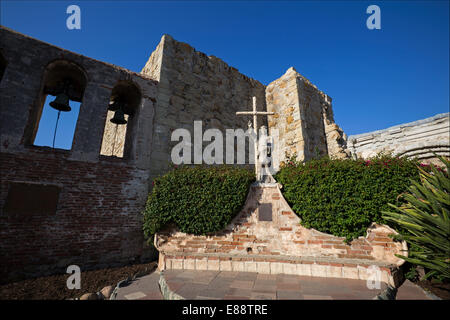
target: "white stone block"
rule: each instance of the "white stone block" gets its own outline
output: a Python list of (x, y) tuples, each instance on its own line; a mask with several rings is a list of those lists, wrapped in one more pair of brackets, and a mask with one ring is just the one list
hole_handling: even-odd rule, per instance
[(220, 271), (232, 271), (232, 265), (231, 260), (221, 260), (220, 263)]
[(342, 278), (342, 267), (336, 266), (327, 266), (327, 277), (336, 278)]
[(327, 277), (327, 266), (325, 265), (312, 264), (311, 267), (311, 275), (314, 277)]
[(166, 269), (165, 257), (166, 256), (162, 253), (159, 254), (158, 265), (158, 269), (161, 271)]
[(283, 263), (277, 262), (271, 262), (270, 265), (270, 273), (273, 274), (282, 274), (283, 272)]
[(342, 276), (343, 278), (352, 279), (359, 279), (358, 270), (356, 267), (344, 267), (346, 266), (342, 267)]
[(270, 274), (270, 263), (268, 262), (260, 261), (258, 262), (257, 263), (257, 272), (263, 274)]
[(172, 268), (172, 259), (166, 258), (164, 263), (165, 263), (164, 269), (165, 268), (167, 270), (173, 269)]
[(245, 264), (245, 272), (257, 272), (256, 262), (252, 261), (246, 261)]
[(283, 273), (285, 274), (289, 274), (293, 275), (297, 274), (297, 269), (296, 264), (288, 263), (284, 263), (283, 266)]
[(232, 271), (243, 272), (245, 271), (245, 265), (243, 261), (232, 261)]
[(299, 263), (298, 265), (297, 263), (297, 274), (303, 276), (311, 276), (311, 264), (303, 264)]
[(184, 262), (184, 266), (183, 264), (184, 269), (194, 270), (196, 269), (195, 266), (195, 261), (197, 260), (193, 259), (185, 259)]
[(381, 271), (381, 281), (388, 284), (392, 286), (394, 286), (394, 282), (392, 278), (388, 273), (387, 271)]
[(368, 272), (368, 269), (365, 267), (358, 266), (357, 268), (358, 270), (358, 276), (360, 280), (367, 280), (369, 277), (370, 276), (374, 277), (373, 272)]
[(172, 259), (172, 269), (183, 269), (183, 259)]
[(220, 269), (220, 267), (219, 260), (209, 260), (208, 258), (207, 264), (207, 268), (208, 270), (219, 271)]
[(207, 270), (207, 259), (196, 259), (196, 263), (195, 261), (196, 266), (196, 270)]

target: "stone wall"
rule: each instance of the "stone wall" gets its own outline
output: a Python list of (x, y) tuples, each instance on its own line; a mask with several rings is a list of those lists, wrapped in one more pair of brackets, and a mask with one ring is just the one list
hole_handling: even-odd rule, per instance
[[(0, 201), (0, 272), (2, 281), (57, 272), (64, 272), (68, 265), (75, 264), (84, 269), (102, 265), (126, 263), (143, 255), (143, 242), (141, 212), (147, 198), (154, 111), (153, 101), (156, 94), (156, 82), (144, 76), (58, 48), (2, 27), (0, 33), (2, 41), (0, 51), (6, 62), (6, 68), (0, 82), (0, 156), (1, 178)], [(84, 91), (68, 93), (75, 99), (79, 99), (81, 105), (71, 150), (55, 149), (33, 145), (33, 138), (39, 122), (48, 88), (43, 84), (55, 63), (60, 63), (62, 70), (80, 69), (86, 81)], [(119, 81), (129, 81), (138, 87), (142, 96), (132, 130), (127, 134), (128, 156), (121, 158), (100, 155), (107, 116), (107, 110), (112, 90)]]
[[(154, 140), (151, 160), (152, 164), (151, 173), (153, 177), (167, 170), (168, 165), (171, 161), (171, 149), (178, 141), (171, 142), (171, 133), (178, 128), (184, 128), (190, 130), (192, 140), (194, 136), (193, 126), (196, 120), (202, 121), (202, 131), (211, 128), (219, 129), (225, 138), (225, 129), (248, 129), (248, 121), (253, 118), (249, 116), (235, 116), (237, 111), (252, 111), (252, 97), (257, 96), (257, 110), (266, 112), (265, 95), (265, 88), (261, 83), (242, 74), (218, 58), (197, 51), (188, 44), (177, 41), (165, 34), (159, 44), (142, 70), (142, 74), (147, 75), (159, 81), (154, 123)], [(258, 123), (267, 125), (266, 120), (261, 116)]]
[(402, 124), (385, 129), (357, 135), (348, 136), (348, 142), (349, 149), (354, 157), (363, 158), (367, 158), (372, 157), (381, 152), (390, 152), (396, 155), (406, 156), (412, 158), (417, 158), (425, 162), (436, 162), (434, 154), (450, 157), (450, 134), (449, 113), (443, 113), (429, 118), (413, 122)]
[[(114, 116), (114, 112), (109, 110), (108, 110), (105, 123), (105, 127), (100, 153), (102, 155), (109, 156), (124, 157), (125, 142), (126, 138), (127, 126), (123, 125), (115, 125), (110, 121)], [(128, 120), (128, 115), (124, 115), (125, 120)]]
[(282, 77), (269, 84), (266, 89), (267, 110), (276, 114), (268, 117), (269, 128), (272, 135), (278, 133), (279, 143), (278, 147), (280, 162), (284, 161), (287, 155), (297, 154), (298, 160), (309, 160), (318, 156), (328, 154), (333, 157), (347, 157), (345, 151), (345, 142), (342, 131), (334, 122), (333, 113), (331, 106), (331, 98), (319, 90), (305, 78), (298, 73), (294, 68), (290, 68)]
[[(325, 277), (338, 277), (360, 279), (368, 279), (367, 267), (377, 266), (385, 272), (385, 282), (393, 281), (391, 272), (404, 262), (395, 256), (397, 252), (405, 255), (406, 243), (394, 242), (388, 235), (396, 232), (388, 227), (374, 224), (368, 230), (366, 236), (354, 240), (349, 244), (344, 244), (344, 238), (322, 233), (312, 229), (307, 229), (301, 226), (299, 217), (295, 215), (276, 186), (253, 186), (244, 207), (227, 228), (220, 232), (204, 236), (189, 235), (178, 231), (173, 226), (157, 234), (155, 244), (160, 252), (159, 268), (164, 269), (187, 269), (233, 271), (245, 271), (276, 274), (283, 273)], [(262, 221), (261, 216), (262, 204), (271, 204), (271, 221)]]
[(342, 159), (350, 157), (350, 152), (347, 147), (347, 136), (341, 128), (336, 124), (334, 120), (334, 116), (332, 106), (332, 99), (328, 96), (322, 92), (320, 92), (322, 106), (323, 108), (323, 116), (325, 132), (327, 144), (327, 151), (330, 158), (337, 159)]

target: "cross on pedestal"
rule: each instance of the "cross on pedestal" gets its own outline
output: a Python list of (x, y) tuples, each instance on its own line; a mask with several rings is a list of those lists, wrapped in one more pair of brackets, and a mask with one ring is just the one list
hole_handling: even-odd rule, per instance
[(255, 173), (258, 180), (259, 176), (259, 171), (260, 165), (258, 155), (258, 139), (259, 141), (258, 133), (258, 129), (257, 116), (264, 115), (273, 115), (276, 113), (274, 112), (267, 112), (257, 111), (256, 108), (256, 98), (254, 95), (253, 100), (253, 111), (248, 111), (236, 112), (236, 115), (253, 115), (253, 126), (256, 139), (255, 142)]

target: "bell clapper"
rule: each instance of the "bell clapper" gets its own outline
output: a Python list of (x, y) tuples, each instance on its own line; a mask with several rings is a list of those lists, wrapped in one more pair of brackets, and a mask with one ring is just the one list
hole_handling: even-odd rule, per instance
[(111, 156), (114, 156), (115, 151), (116, 135), (117, 137), (118, 124), (116, 124), (115, 129), (115, 131), (113, 141), (112, 151)]
[(124, 104), (120, 99), (115, 99), (112, 104), (111, 102), (108, 108), (110, 111), (114, 111), (114, 115), (110, 120), (110, 122), (114, 123), (116, 126), (113, 140), (112, 153), (111, 155), (113, 156), (115, 152), (115, 146), (118, 127), (118, 125), (122, 125), (127, 123), (127, 120), (125, 120), (124, 112), (123, 110)]
[(55, 143), (55, 139), (57, 130), (58, 123), (60, 116), (61, 110), (58, 110), (57, 119), (56, 121), (54, 133), (53, 140), (52, 148), (54, 148)]
[(57, 129), (58, 123), (60, 117), (61, 111), (66, 112), (72, 111), (69, 102), (69, 97), (67, 94), (68, 87), (70, 86), (70, 82), (69, 80), (65, 80), (64, 82), (62, 91), (55, 97), (54, 101), (50, 102), (49, 105), (56, 110), (58, 110), (57, 120), (56, 121), (54, 134), (52, 148), (54, 148)]

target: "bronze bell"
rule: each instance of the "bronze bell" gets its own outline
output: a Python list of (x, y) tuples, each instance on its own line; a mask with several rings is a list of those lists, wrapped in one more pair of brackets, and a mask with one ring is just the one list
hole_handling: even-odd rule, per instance
[(115, 100), (111, 102), (110, 103), (108, 107), (108, 110), (112, 111), (116, 111), (120, 109), (122, 109), (122, 103), (120, 101), (116, 100)]
[(111, 122), (115, 124), (122, 125), (122, 124), (126, 124), (127, 122), (124, 117), (124, 111), (123, 113), (122, 109), (117, 109), (119, 110), (116, 110), (112, 119), (110, 119)]
[(68, 96), (64, 91), (56, 96), (55, 100), (49, 103), (50, 106), (56, 110), (66, 112), (71, 111), (71, 108), (69, 104), (69, 98)]

